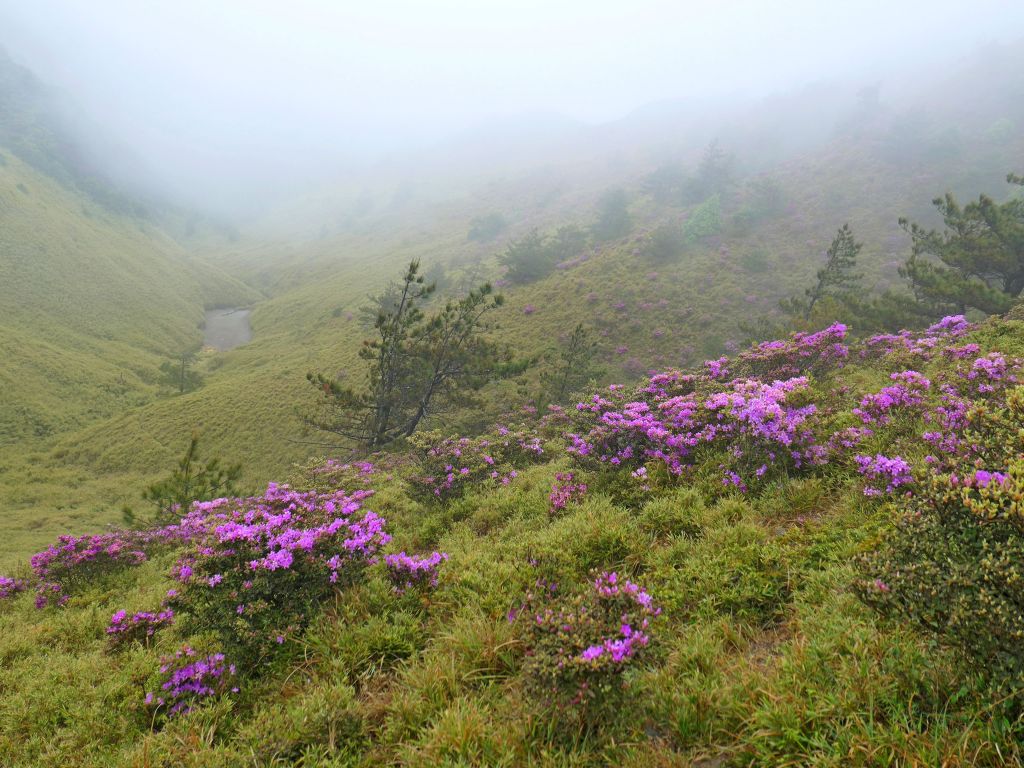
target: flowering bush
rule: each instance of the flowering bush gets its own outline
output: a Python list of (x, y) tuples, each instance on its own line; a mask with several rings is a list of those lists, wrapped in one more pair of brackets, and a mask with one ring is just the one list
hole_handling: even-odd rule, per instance
[(959, 651), (962, 658), (1000, 685), (1018, 688), (1024, 683), (1024, 625), (1020, 619), (1024, 604), (1024, 387), (1009, 393), (1004, 408), (974, 407), (967, 414), (962, 443), (966, 448), (949, 460), (955, 467), (936, 469), (913, 498), (909, 499), (901, 517), (877, 550), (863, 558), (857, 592), (864, 601), (884, 615), (902, 621), (909, 620)]
[(143, 548), (148, 538), (145, 534), (132, 531), (116, 531), (107, 534), (75, 536), (60, 536), (57, 543), (33, 556), (30, 562), (32, 569), (38, 580), (36, 605), (41, 608), (49, 604), (63, 605), (68, 599), (72, 591), (102, 576), (145, 561), (147, 557)]
[(522, 623), (527, 652), (526, 675), (529, 684), (538, 692), (545, 703), (559, 710), (568, 721), (588, 725), (601, 721), (618, 705), (623, 688), (622, 675), (640, 660), (650, 641), (650, 621), (660, 613), (649, 594), (635, 584), (612, 573), (599, 573), (583, 592), (567, 597), (559, 597), (556, 585), (541, 581), (526, 597), (524, 604), (510, 614), (510, 619)]
[(7, 599), (24, 590), (26, 586), (25, 580), (21, 579), (0, 576), (0, 600)]
[[(927, 360), (931, 359), (937, 349), (946, 349), (948, 343), (971, 331), (973, 327), (962, 315), (946, 316), (920, 334), (905, 330), (895, 334), (877, 334), (866, 339), (859, 353), (861, 359), (896, 357), (904, 356), (908, 358)], [(953, 349), (947, 355), (971, 354)]]
[(883, 493), (892, 493), (898, 488), (912, 484), (914, 480), (910, 464), (899, 456), (890, 458), (878, 453), (875, 457), (860, 455), (853, 457), (859, 473), (867, 478), (869, 483), (864, 490), (864, 494), (870, 496), (877, 496)]
[(849, 354), (849, 349), (844, 343), (848, 328), (840, 323), (836, 323), (816, 333), (795, 333), (789, 339), (764, 342), (739, 355), (732, 364), (736, 373), (759, 378), (765, 381), (786, 377), (794, 377), (809, 373), (820, 375), (831, 369), (842, 366)]
[(435, 552), (426, 557), (419, 558), (408, 555), (403, 551), (397, 554), (386, 555), (384, 559), (387, 574), (394, 587), (395, 591), (401, 594), (412, 589), (423, 589), (436, 586), (438, 581), (438, 569), (441, 563), (449, 559), (447, 553)]
[(168, 718), (188, 713), (199, 703), (228, 692), (237, 693), (239, 689), (234, 683), (236, 669), (234, 664), (228, 664), (222, 652), (201, 656), (192, 648), (186, 645), (173, 656), (162, 661), (160, 671), (165, 677), (158, 694), (148, 693), (145, 698), (146, 705), (158, 716)]
[(852, 411), (864, 424), (889, 423), (893, 411), (910, 409), (921, 405), (931, 385), (929, 380), (916, 371), (907, 370), (902, 372), (891, 374), (890, 378), (897, 384), (885, 387), (877, 393), (865, 395), (860, 402), (860, 406)]
[(587, 485), (583, 483), (577, 483), (572, 472), (556, 473), (555, 482), (549, 495), (550, 511), (554, 513), (563, 510), (570, 502), (577, 503), (581, 502), (587, 493)]
[(112, 615), (110, 624), (106, 630), (111, 648), (118, 649), (136, 641), (148, 646), (149, 641), (158, 630), (171, 624), (174, 618), (174, 610), (164, 609), (157, 613), (149, 612), (138, 612), (128, 617), (126, 610), (119, 610)]
[(960, 372), (960, 376), (967, 384), (967, 390), (978, 395), (991, 395), (1015, 385), (1018, 381), (1015, 373), (1020, 365), (1020, 361), (1015, 359), (1007, 360), (1001, 353), (995, 352), (986, 356), (975, 359), (968, 370)]
[(707, 377), (697, 377), (673, 371), (651, 377), (647, 386), (631, 393), (615, 386), (577, 406), (577, 430), (569, 434), (568, 452), (582, 464), (596, 468), (623, 468), (635, 473), (650, 461), (662, 462), (671, 475), (677, 475), (712, 454), (719, 464), (724, 482), (746, 489), (748, 483), (763, 481), (773, 467), (788, 469), (823, 462), (825, 449), (817, 445), (812, 428), (817, 406), (806, 401), (810, 384), (805, 376), (766, 384), (753, 379), (735, 379), (724, 384)]
[(183, 584), (169, 603), (182, 616), (186, 629), (216, 633), (237, 663), (245, 665), (284, 642), (287, 637), (301, 630), (315, 614), (317, 606), (338, 587), (358, 580), (365, 567), (375, 562), (379, 550), (391, 539), (384, 529), (384, 520), (371, 511), (362, 510), (362, 502), (373, 491), (300, 492), (271, 483), (261, 497), (196, 503), (180, 525), (191, 541), (176, 565), (175, 576)]
[(518, 476), (518, 469), (543, 459), (544, 453), (540, 438), (534, 431), (523, 428), (513, 429), (500, 425), (494, 433), (477, 438), (443, 437), (435, 431), (412, 436), (411, 441), (418, 451), (418, 471), (408, 479), (411, 496), (424, 501), (446, 501), (463, 495), (467, 489), (487, 482), (506, 485)]

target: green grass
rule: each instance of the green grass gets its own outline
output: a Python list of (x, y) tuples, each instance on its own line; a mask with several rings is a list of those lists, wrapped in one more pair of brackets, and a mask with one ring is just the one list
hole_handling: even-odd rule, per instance
[[(54, 764), (71, 766), (426, 765), (1006, 765), (1019, 760), (1020, 723), (1008, 722), (980, 684), (958, 667), (954, 658), (904, 628), (878, 621), (846, 588), (854, 576), (849, 562), (886, 526), (887, 512), (842, 483), (826, 489), (816, 481), (781, 482), (754, 500), (712, 500), (697, 488), (681, 488), (633, 508), (596, 496), (551, 521), (545, 496), (561, 460), (527, 470), (511, 487), (477, 493), (446, 511), (412, 503), (395, 483), (384, 484), (374, 502), (398, 537), (394, 547), (438, 547), (452, 555), (429, 605), (395, 595), (380, 578), (346, 591), (304, 637), (285, 665), (249, 685), (238, 698), (209, 706), (153, 732), (139, 704), (160, 653), (168, 653), (177, 640), (163, 636), (155, 647), (113, 656), (104, 650), (103, 628), (113, 610), (151, 607), (169, 585), (167, 557), (99, 583), (62, 610), (35, 611), (27, 594), (0, 610), (0, 750), (12, 766)], [(540, 560), (570, 583), (584, 578), (591, 567), (616, 567), (636, 574), (664, 606), (648, 662), (631, 679), (625, 706), (601, 733), (574, 739), (557, 732), (522, 687), (522, 655), (505, 614), (531, 582), (530, 557)], [(796, 524), (791, 512), (810, 513)]]
[[(37, 456), (32, 469), (92, 475), (94, 522), (116, 518), (118, 507), (177, 459), (193, 428), (202, 430), (204, 452), (243, 463), (249, 485), (264, 483), (313, 453), (332, 452), (323, 436), (304, 434), (296, 414), (317, 396), (304, 378), (307, 371), (343, 372), (357, 382), (364, 371), (356, 353), (367, 331), (349, 316), (413, 257), (445, 266), (453, 282), (499, 277), (495, 257), (509, 238), (570, 222), (586, 226), (605, 179), (585, 178), (552, 191), (521, 182), (495, 183), (478, 196), (423, 203), (414, 210), (379, 211), (366, 220), (319, 238), (285, 241), (248, 239), (192, 257), (149, 225), (105, 212), (9, 157), (0, 171), (0, 299), (11, 308), (0, 322), (0, 350), (6, 357), (0, 373), (0, 460), (5, 466), (0, 501), (17, 512), (7, 525), (13, 530), (57, 519), (55, 494), (39, 494), (23, 475), (27, 452)], [(741, 337), (740, 325), (772, 312), (778, 300), (808, 282), (837, 226), (848, 220), (865, 247), (860, 261), (871, 282), (887, 286), (909, 247), (895, 220), (903, 212), (926, 221), (930, 196), (946, 188), (1001, 191), (1001, 177), (1020, 141), (1007, 143), (999, 157), (976, 150), (912, 174), (881, 159), (868, 138), (842, 140), (771, 170), (786, 204), (778, 213), (738, 227), (731, 223), (747, 197), (743, 182), (721, 197), (722, 234), (690, 243), (668, 264), (649, 264), (642, 255), (642, 238), (661, 223), (682, 227), (697, 207), (658, 203), (639, 192), (645, 168), (639, 163), (629, 170), (635, 232), (624, 240), (591, 247), (587, 261), (527, 286), (505, 287), (507, 302), (497, 317), (500, 337), (523, 356), (544, 352), (581, 321), (594, 328), (609, 382), (633, 379), (652, 368), (698, 364)], [(203, 306), (253, 303), (253, 342), (230, 352), (203, 356), (204, 387), (183, 396), (167, 397), (155, 381), (159, 364), (198, 338)], [(536, 394), (537, 370), (487, 391), (488, 408), (460, 420), (476, 424)], [(483, 209), (503, 211), (510, 231), (489, 245), (467, 241), (468, 222)], [(65, 532), (46, 523), (38, 536)]]

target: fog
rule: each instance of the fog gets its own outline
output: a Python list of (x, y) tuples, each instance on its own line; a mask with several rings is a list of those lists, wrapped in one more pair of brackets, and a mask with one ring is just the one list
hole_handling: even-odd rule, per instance
[(567, 126), (609, 123), (652, 105), (670, 103), (694, 113), (776, 96), (815, 84), (841, 81), (851, 87), (890, 82), (907, 73), (932, 71), (982, 46), (1012, 42), (1024, 35), (1024, 3), (1005, 0), (895, 2), (891, 0), (759, 2), (744, 0), (692, 2), (553, 0), (379, 0), (363, 3), (298, 0), (280, 4), (257, 0), (97, 0), (0, 0), (0, 48), (72, 99), (85, 117), (138, 162), (147, 184), (170, 191), (177, 199), (218, 212), (249, 212), (325, 180), (354, 173), (388, 157), (426, 155), (433, 147), (471, 142), (500, 128), (528, 134)]

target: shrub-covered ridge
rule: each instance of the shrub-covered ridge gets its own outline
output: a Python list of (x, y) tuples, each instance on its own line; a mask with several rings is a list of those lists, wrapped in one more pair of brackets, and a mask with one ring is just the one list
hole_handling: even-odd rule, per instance
[[(1024, 399), (1018, 381), (1023, 340), (1019, 321), (996, 320), (978, 329), (953, 316), (924, 331), (851, 342), (843, 325), (760, 345), (692, 372), (666, 371), (634, 387), (612, 387), (535, 423), (472, 438), (422, 435), (412, 454), (355, 465), (318, 462), (256, 497), (199, 502), (171, 527), (64, 539), (33, 559), (34, 571), (1, 580), (0, 746), (19, 763), (210, 765), (673, 764), (709, 758), (721, 764), (1002, 764), (1019, 756), (1020, 613), (1024, 600), (1019, 578)], [(53, 714), (87, 667), (99, 682), (100, 700), (86, 696), (72, 719)], [(28, 581), (37, 588), (40, 609), (18, 594)]]

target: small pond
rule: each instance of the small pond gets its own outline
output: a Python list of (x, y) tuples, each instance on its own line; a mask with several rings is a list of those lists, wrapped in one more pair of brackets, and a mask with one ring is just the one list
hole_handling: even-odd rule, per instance
[(250, 341), (252, 336), (250, 321), (251, 310), (239, 308), (207, 310), (205, 319), (204, 338), (204, 344), (219, 351), (227, 351)]

